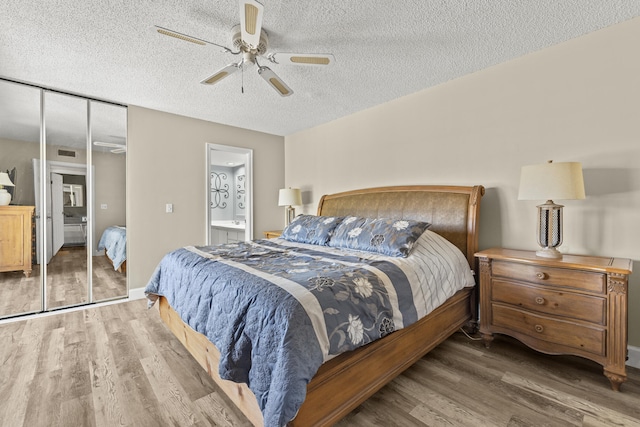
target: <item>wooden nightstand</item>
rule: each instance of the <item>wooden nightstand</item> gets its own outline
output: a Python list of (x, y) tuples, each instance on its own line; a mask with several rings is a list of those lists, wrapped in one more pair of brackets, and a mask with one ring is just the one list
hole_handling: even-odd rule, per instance
[(264, 231), (264, 235), (267, 239), (280, 237), (281, 233), (282, 235), (282, 230), (276, 230), (272, 231)]
[(628, 277), (632, 270), (632, 261), (628, 259), (569, 255), (565, 255), (559, 260), (536, 257), (535, 252), (495, 248), (475, 253), (480, 262), (480, 332), (485, 343), (489, 347), (495, 333), (510, 335), (536, 350), (551, 354), (572, 354), (592, 360), (604, 366), (604, 375), (610, 380), (612, 389), (617, 391), (626, 379), (627, 337), (627, 305)]

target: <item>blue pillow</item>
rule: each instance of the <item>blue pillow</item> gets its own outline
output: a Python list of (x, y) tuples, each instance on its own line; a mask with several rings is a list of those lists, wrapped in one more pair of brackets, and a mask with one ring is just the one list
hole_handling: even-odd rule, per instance
[(343, 217), (333, 217), (306, 215), (302, 214), (297, 216), (293, 220), (283, 231), (281, 238), (295, 242), (322, 245), (327, 245), (332, 233), (336, 227), (341, 221)]
[(379, 218), (345, 217), (336, 228), (329, 242), (329, 246), (347, 248), (379, 253), (391, 256), (402, 257), (408, 257), (415, 242), (430, 225), (429, 223), (411, 220)]

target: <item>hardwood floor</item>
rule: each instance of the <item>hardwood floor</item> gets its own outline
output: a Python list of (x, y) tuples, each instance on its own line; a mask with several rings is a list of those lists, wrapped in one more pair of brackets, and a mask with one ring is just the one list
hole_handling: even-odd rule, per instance
[[(86, 247), (63, 247), (52, 259), (47, 267), (47, 291), (48, 307), (53, 308), (81, 304), (88, 302), (87, 283), (87, 262)], [(40, 310), (41, 297), (39, 265), (34, 265), (33, 273), (28, 279), (21, 271), (0, 273), (0, 317), (24, 313), (36, 312)], [(93, 293), (94, 301), (102, 301), (127, 295), (126, 274), (115, 271), (106, 256), (93, 256)]]
[[(127, 302), (0, 325), (0, 426), (249, 426), (248, 422), (218, 391), (217, 387), (161, 322), (155, 309), (147, 310), (145, 299)], [(340, 427), (353, 426), (640, 426), (640, 369), (628, 368), (629, 380), (622, 385), (622, 393), (613, 392), (599, 365), (579, 358), (564, 356), (546, 356), (531, 350), (512, 339), (498, 336), (489, 350), (485, 350), (481, 342), (470, 340), (459, 332), (430, 353), (338, 423)]]

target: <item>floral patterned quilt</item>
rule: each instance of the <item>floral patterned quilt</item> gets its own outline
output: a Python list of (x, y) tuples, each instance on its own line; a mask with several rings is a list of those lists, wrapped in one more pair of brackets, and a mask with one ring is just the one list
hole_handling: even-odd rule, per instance
[(247, 384), (256, 396), (267, 426), (282, 426), (294, 418), (305, 397), (307, 385), (322, 363), (341, 353), (364, 345), (417, 321), (460, 289), (475, 284), (466, 259), (454, 246), (433, 232), (426, 231), (408, 258), (399, 258), (366, 252), (290, 242), (278, 239), (205, 247), (186, 247), (167, 254), (158, 266), (145, 290), (152, 304), (162, 294), (186, 323), (213, 342), (221, 353), (219, 373), (222, 378)]

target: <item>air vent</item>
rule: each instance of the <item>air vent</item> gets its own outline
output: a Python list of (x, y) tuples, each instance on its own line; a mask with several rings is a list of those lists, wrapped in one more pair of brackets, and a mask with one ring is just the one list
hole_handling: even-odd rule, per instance
[(58, 154), (59, 156), (72, 157), (76, 158), (76, 152), (74, 151), (58, 149)]

